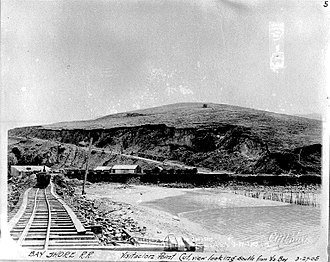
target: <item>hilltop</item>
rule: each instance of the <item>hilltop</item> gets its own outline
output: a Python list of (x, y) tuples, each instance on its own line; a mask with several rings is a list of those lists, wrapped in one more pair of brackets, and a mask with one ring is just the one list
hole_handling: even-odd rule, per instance
[(87, 142), (92, 135), (95, 147), (107, 149), (128, 154), (137, 154), (142, 153), (182, 162), (189, 165), (205, 167), (215, 170), (221, 170), (245, 173), (321, 173), (321, 160), (322, 122), (318, 120), (228, 105), (207, 103), (180, 103), (146, 109), (114, 114), (92, 120), (84, 121), (62, 122), (43, 126), (19, 128), (10, 131), (10, 136), (26, 136), (78, 145), (82, 142)]
[[(180, 103), (122, 113), (114, 114), (91, 120), (84, 121), (62, 122), (49, 125), (42, 127), (48, 129), (82, 129), (86, 130), (105, 129), (151, 125), (166, 125), (167, 127), (184, 128), (205, 128), (222, 126), (223, 128), (242, 127), (250, 129), (257, 133), (271, 147), (275, 147), (292, 148), (298, 146), (302, 146), (321, 142), (321, 121), (313, 119), (270, 112), (235, 106), (221, 104), (205, 103)], [(206, 109), (202, 106), (207, 105)]]

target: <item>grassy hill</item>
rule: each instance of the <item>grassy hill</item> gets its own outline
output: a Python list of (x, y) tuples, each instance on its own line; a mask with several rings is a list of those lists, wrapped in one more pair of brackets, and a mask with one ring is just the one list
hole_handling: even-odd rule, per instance
[(163, 124), (169, 127), (182, 128), (199, 128), (217, 126), (239, 126), (248, 128), (252, 130), (262, 138), (266, 142), (270, 148), (292, 148), (317, 143), (321, 143), (321, 121), (313, 119), (282, 114), (228, 105), (209, 103), (205, 109), (202, 103), (180, 103), (145, 109), (110, 115), (92, 120), (84, 121), (62, 122), (46, 126), (43, 128), (54, 129), (84, 129), (88, 130), (93, 129), (105, 129), (151, 125)]
[(10, 130), (11, 135), (36, 137), (41, 139), (54, 140), (66, 143), (78, 144), (92, 136), (95, 146), (133, 154), (144, 153), (152, 155), (159, 155), (168, 159), (180, 161), (190, 165), (205, 167), (217, 170), (225, 170), (246, 173), (281, 173), (285, 172), (304, 173), (320, 173), (320, 162), (322, 134), (321, 129), (322, 122), (318, 120), (269, 112), (246, 108), (221, 104), (181, 103), (110, 115), (92, 120), (86, 121), (63, 122), (45, 126), (21, 128)]

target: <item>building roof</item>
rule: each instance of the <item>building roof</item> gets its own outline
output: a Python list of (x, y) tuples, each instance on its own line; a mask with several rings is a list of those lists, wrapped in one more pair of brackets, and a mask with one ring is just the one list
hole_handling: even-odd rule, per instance
[(111, 168), (114, 169), (129, 170), (135, 169), (139, 166), (137, 165), (115, 165)]
[(49, 171), (50, 169), (49, 167), (42, 165), (44, 166), (20, 166), (12, 165), (11, 168), (14, 168), (19, 171), (25, 171), (23, 172), (32, 171), (41, 171), (45, 168), (46, 171)]
[(98, 166), (93, 170), (111, 170), (112, 168), (112, 166)]

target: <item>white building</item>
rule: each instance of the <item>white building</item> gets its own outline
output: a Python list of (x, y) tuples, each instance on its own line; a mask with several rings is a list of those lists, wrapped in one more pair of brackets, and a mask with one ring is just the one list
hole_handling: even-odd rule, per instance
[(114, 165), (111, 170), (111, 173), (123, 174), (132, 173), (141, 173), (141, 167), (137, 165)]
[(27, 175), (44, 171), (49, 172), (51, 169), (49, 167), (45, 166), (22, 166), (12, 165), (11, 168), (11, 176), (15, 177), (23, 175)]

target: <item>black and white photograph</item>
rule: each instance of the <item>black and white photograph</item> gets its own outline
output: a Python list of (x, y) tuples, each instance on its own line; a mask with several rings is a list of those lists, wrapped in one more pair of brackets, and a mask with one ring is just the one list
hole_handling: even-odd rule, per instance
[(329, 112), (330, 54), (329, 41), (330, 1), (322, 0), (53, 0), (2, 0), (1, 5), (1, 96), (0, 100), (1, 211), (0, 260), (112, 261), (305, 262), (328, 262), (329, 198)]

